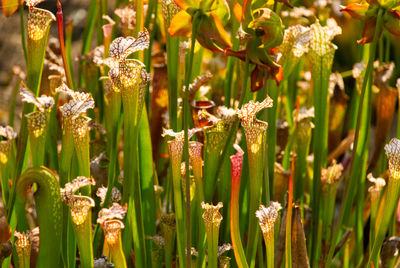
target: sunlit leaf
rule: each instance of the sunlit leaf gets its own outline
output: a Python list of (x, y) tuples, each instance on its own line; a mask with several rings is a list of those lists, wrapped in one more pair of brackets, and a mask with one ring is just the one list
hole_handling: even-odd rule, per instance
[(19, 5), (23, 3), (23, 0), (1, 0), (1, 7), (4, 15), (7, 17), (11, 16), (14, 12), (18, 9)]
[(23, 82), (21, 82), (20, 90), (19, 93), (22, 101), (28, 103), (34, 104), (36, 107), (40, 107), (41, 105), (37, 99), (31, 91), (27, 88)]
[(184, 11), (179, 11), (172, 19), (170, 25), (168, 29), (168, 33), (172, 36), (183, 36), (187, 37), (190, 35), (192, 26), (192, 18), (188, 13)]
[[(45, 0), (26, 0), (26, 4), (29, 8), (33, 8), (34, 7), (38, 4), (44, 1)], [(21, 3), (23, 2), (22, 0)]]
[(148, 31), (144, 31), (139, 33), (139, 34), (137, 38), (131, 37), (123, 38), (125, 37), (120, 37), (114, 40), (111, 45), (110, 48), (110, 56), (115, 58), (119, 60), (124, 60), (131, 54), (137, 51), (142, 50), (143, 50), (149, 47), (149, 35)]

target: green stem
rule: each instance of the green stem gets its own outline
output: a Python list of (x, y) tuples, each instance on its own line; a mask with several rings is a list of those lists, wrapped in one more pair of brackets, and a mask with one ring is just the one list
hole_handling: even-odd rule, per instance
[(337, 184), (334, 182), (333, 184), (329, 184), (327, 183), (323, 186), (322, 193), (322, 229), (323, 241), (327, 244), (331, 241), (332, 227), (334, 213), (335, 203), (336, 198)]
[(217, 255), (218, 251), (218, 244), (219, 226), (215, 226), (215, 224), (213, 223), (208, 223), (210, 224), (206, 224), (207, 241), (208, 259), (208, 263), (207, 267), (212, 268), (217, 268), (218, 259)]
[(321, 168), (326, 167), (328, 140), (328, 125), (329, 109), (328, 94), (329, 80), (334, 54), (334, 50), (332, 49), (322, 56), (313, 51), (315, 59), (311, 67), (312, 72), (313, 90), (313, 98), (315, 110), (315, 127), (313, 133), (313, 150), (314, 154), (313, 177), (313, 182), (311, 199), (312, 211), (312, 229), (311, 256), (310, 261), (312, 266), (318, 266), (318, 259), (320, 255), (320, 248), (321, 238), (319, 225), (320, 221), (321, 172)]
[(49, 169), (42, 167), (34, 167), (25, 171), (17, 180), (17, 190), (18, 198), (25, 202), (27, 191), (33, 183), (37, 184), (37, 190), (35, 194), (36, 209), (40, 228), (40, 240), (39, 253), (37, 267), (60, 267), (61, 263), (61, 258), (60, 254), (61, 248), (62, 221), (60, 189), (56, 178)]
[[(175, 210), (176, 223), (177, 235), (177, 243), (179, 259), (180, 259), (179, 264), (179, 268), (185, 268), (184, 264), (185, 256), (184, 252), (185, 248), (185, 238), (184, 240), (185, 228), (183, 214), (182, 194), (181, 185), (181, 170), (180, 172), (181, 164), (181, 156), (177, 157), (171, 156), (172, 175), (173, 181), (173, 191)], [(170, 152), (171, 155), (171, 149)]]
[[(90, 177), (90, 157), (89, 144), (90, 140), (89, 133), (88, 129), (83, 131), (87, 132), (78, 138), (80, 130), (76, 128), (80, 128), (84, 129), (86, 124), (88, 124), (87, 117), (81, 116), (77, 118), (71, 120), (79, 120), (78, 123), (72, 123), (73, 127), (74, 147), (78, 162), (78, 172), (79, 176)], [(90, 187), (84, 187), (81, 192), (85, 195), (90, 195)], [(88, 128), (88, 126), (85, 127)]]
[[(190, 159), (193, 169), (193, 173), (196, 187), (195, 196), (195, 201), (196, 203), (193, 209), (192, 218), (197, 219), (200, 214), (201, 216), (201, 203), (205, 201), (204, 193), (204, 189), (202, 173), (202, 159), (193, 159), (191, 155)], [(198, 263), (197, 267), (203, 267), (205, 260), (204, 256), (205, 254), (205, 225), (203, 220), (198, 223), (198, 228), (194, 228), (194, 232), (198, 232), (197, 238), (198, 238), (197, 244), (198, 254)], [(194, 223), (196, 223), (196, 221), (194, 219)]]
[(110, 252), (110, 258), (109, 260), (114, 264), (115, 268), (126, 268), (127, 266), (126, 260), (123, 251), (121, 239), (121, 234), (119, 234), (119, 238), (117, 242), (115, 244), (111, 244), (113, 245), (108, 244)]
[(93, 261), (93, 252), (91, 222), (92, 216), (91, 209), (89, 209), (86, 220), (82, 224), (78, 225), (77, 225), (73, 223), (74, 230), (76, 238), (76, 242), (79, 250), (80, 258), (80, 267), (85, 268), (91, 268), (94, 266)]
[(279, 87), (277, 87), (275, 81), (270, 79), (267, 83), (268, 84), (267, 91), (268, 89), (268, 94), (273, 101), (273, 106), (266, 110), (267, 116), (268, 127), (267, 138), (268, 142), (267, 149), (268, 171), (269, 185), (270, 193), (270, 197), (273, 197), (274, 181), (274, 167), (276, 159), (276, 153), (277, 131), (277, 112), (279, 91)]
[(192, 24), (192, 29), (191, 44), (189, 58), (185, 80), (185, 87), (186, 91), (184, 95), (183, 110), (183, 122), (184, 134), (183, 155), (183, 159), (185, 163), (185, 170), (186, 190), (185, 188), (186, 196), (186, 237), (186, 252), (188, 252), (186, 259), (186, 267), (191, 267), (191, 254), (189, 254), (191, 251), (191, 246), (190, 239), (191, 241), (190, 214), (190, 188), (189, 165), (189, 141), (188, 137), (189, 119), (189, 111), (190, 107), (188, 98), (189, 98), (188, 90), (192, 72), (192, 69), (197, 30), (197, 20), (200, 13), (196, 12), (193, 17)]
[(13, 89), (11, 97), (9, 101), (8, 118), (8, 125), (12, 127), (14, 126), (15, 109), (16, 105), (17, 97), (18, 95), (21, 82), (21, 78), (17, 78), (14, 86)]
[(120, 133), (122, 124), (121, 97), (121, 93), (113, 91), (109, 96), (106, 102), (106, 108), (108, 111), (105, 115), (105, 122), (107, 133), (108, 147), (108, 151), (110, 162), (108, 168), (108, 178), (107, 191), (103, 207), (104, 208), (108, 207), (110, 201), (112, 190), (115, 184), (116, 174), (116, 170), (118, 162), (118, 152), (117, 148), (120, 137)]
[(293, 208), (292, 210), (293, 204), (293, 186), (294, 166), (294, 162), (292, 162), (291, 175), (290, 173), (289, 181), (288, 190), (287, 213), (286, 222), (285, 243), (285, 267), (288, 268), (292, 267), (292, 251), (291, 253), (292, 245), (292, 222)]
[[(373, 41), (370, 46), (368, 64), (365, 73), (365, 78), (362, 86), (359, 104), (355, 134), (354, 144), (352, 156), (351, 171), (351, 176), (345, 187), (345, 198), (342, 204), (341, 210), (332, 238), (332, 243), (330, 247), (327, 262), (327, 267), (330, 267), (332, 260), (334, 251), (336, 246), (337, 240), (344, 217), (349, 214), (350, 209), (354, 199), (355, 188), (356, 188), (359, 173), (362, 168), (361, 164), (363, 156), (362, 151), (363, 153), (364, 148), (368, 148), (365, 137), (369, 129), (364, 129), (369, 125), (366, 121), (366, 111), (363, 112), (365, 95), (367, 100), (370, 100), (372, 81), (373, 61), (374, 63), (378, 36), (382, 23), (382, 19), (384, 10), (379, 8), (376, 27)], [(365, 104), (369, 106), (369, 101)]]
[[(141, 118), (139, 122), (139, 144), (140, 170), (141, 188), (143, 196), (142, 203), (142, 208), (145, 213), (143, 215), (144, 229), (146, 236), (154, 236), (156, 233), (156, 210), (154, 190), (154, 174), (152, 149), (151, 138), (148, 119), (148, 115), (146, 107), (144, 105)], [(148, 253), (151, 249), (149, 241), (146, 243)], [(148, 264), (153, 258), (150, 259), (150, 254), (148, 254)]]
[(124, 167), (123, 202), (128, 202), (128, 208), (129, 226), (125, 229), (123, 239), (125, 255), (130, 256), (131, 243), (132, 239), (135, 253), (135, 263), (137, 267), (147, 267), (146, 246), (144, 233), (144, 229), (142, 209), (142, 197), (140, 179), (138, 141), (139, 137), (138, 124), (140, 117), (140, 96), (139, 91), (141, 90), (140, 85), (134, 85), (133, 88), (122, 88), (122, 99), (124, 110)]
[[(248, 241), (246, 249), (246, 254), (247, 260), (250, 264), (250, 268), (255, 266), (255, 260), (259, 235), (259, 230), (258, 221), (255, 215), (256, 212), (259, 207), (261, 200), (262, 189), (263, 169), (266, 138), (266, 128), (258, 126), (246, 126), (245, 129), (248, 155), (249, 171), (251, 180), (249, 181), (250, 187), (250, 199), (249, 216), (248, 237)], [(258, 147), (258, 149), (253, 149)]]
[[(84, 55), (88, 52), (90, 51), (91, 44), (97, 19), (98, 7), (97, 0), (91, 0), (89, 5), (87, 21), (85, 27), (82, 37), (83, 37), (83, 42), (81, 54)], [(84, 72), (83, 71), (85, 67), (85, 63), (81, 61), (80, 65), (79, 80), (79, 87), (83, 86), (83, 80), (84, 82), (83, 76)]]
[(178, 131), (178, 126), (177, 121), (178, 115), (177, 111), (178, 103), (177, 105), (178, 97), (178, 79), (179, 45), (179, 37), (172, 37), (169, 35), (167, 35), (167, 40), (166, 44), (167, 50), (167, 62), (168, 84), (168, 92), (169, 104), (168, 106), (169, 110), (170, 126), (174, 131)]
[[(307, 157), (309, 153), (309, 149), (311, 140), (311, 127), (309, 131), (310, 135), (307, 135), (307, 141), (302, 143), (297, 143), (297, 151), (296, 149), (297, 161), (296, 171), (295, 188), (294, 186), (295, 192), (295, 197), (294, 195), (295, 200), (299, 200), (300, 204), (303, 205), (304, 201), (305, 181), (306, 183), (307, 175)], [(303, 206), (301, 206), (302, 212), (303, 210)]]
[[(50, 169), (55, 170), (59, 171), (59, 166), (58, 147), (57, 149), (58, 142), (59, 128), (57, 120), (57, 107), (53, 107), (50, 113), (49, 118), (49, 126), (47, 131), (48, 131), (46, 143), (46, 150), (48, 153), (49, 158), (50, 162)], [(55, 102), (56, 103), (58, 103), (59, 96), (58, 94), (54, 96)]]
[(265, 239), (266, 249), (267, 264), (267, 268), (274, 268), (274, 235), (271, 235), (270, 239), (268, 240)]
[(372, 267), (371, 263), (373, 261), (374, 267), (378, 267), (379, 257), (378, 258), (381, 248), (382, 244), (385, 238), (386, 233), (391, 223), (392, 218), (398, 203), (398, 196), (400, 188), (400, 182), (399, 178), (390, 177), (388, 186), (386, 194), (382, 204), (380, 206), (375, 225), (376, 234), (369, 259), (368, 263), (368, 267)]
[(373, 245), (374, 243), (376, 230), (375, 228), (375, 224), (379, 206), (380, 192), (373, 191), (372, 193), (371, 191), (371, 208), (370, 213), (371, 217), (370, 232), (370, 245)]
[(21, 42), (24, 54), (24, 58), (26, 63), (27, 63), (28, 56), (26, 42), (25, 33), (24, 16), (24, 8), (23, 4), (20, 4), (19, 7), (20, 22), (20, 26)]
[[(70, 182), (70, 174), (73, 152), (74, 154), (74, 144), (72, 131), (71, 120), (67, 118), (64, 122), (62, 132), (62, 148), (60, 157), (59, 170), (60, 185), (63, 189), (66, 183)], [(75, 263), (76, 248), (75, 235), (73, 231), (72, 221), (69, 215), (69, 209), (67, 205), (63, 203), (62, 210), (63, 218), (68, 222), (62, 226), (62, 251), (64, 263), (64, 267), (74, 267)]]

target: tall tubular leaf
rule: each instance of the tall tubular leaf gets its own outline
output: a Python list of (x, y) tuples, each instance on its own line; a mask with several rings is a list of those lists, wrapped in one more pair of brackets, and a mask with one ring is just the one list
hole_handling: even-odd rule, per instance
[(247, 260), (250, 264), (250, 267), (254, 267), (259, 231), (255, 214), (261, 202), (262, 187), (264, 156), (265, 158), (266, 134), (268, 123), (257, 119), (256, 116), (259, 111), (272, 106), (272, 99), (268, 97), (262, 103), (251, 101), (243, 106), (237, 113), (242, 122), (242, 126), (245, 132), (248, 155), (250, 177), (250, 197), (249, 220), (248, 243), (247, 242), (246, 253)]
[(114, 59), (109, 61), (111, 69), (108, 73), (114, 87), (121, 91), (124, 113), (124, 165), (123, 202), (128, 202), (128, 223), (123, 235), (124, 240), (123, 242), (125, 254), (130, 256), (131, 243), (132, 238), (135, 252), (135, 264), (140, 267), (145, 267), (147, 262), (143, 222), (141, 189), (139, 163), (138, 140), (138, 127), (141, 116), (144, 100), (146, 84), (151, 78), (149, 74), (145, 71), (143, 63), (137, 60), (126, 58), (131, 54), (149, 47), (149, 34), (146, 30), (138, 34), (137, 38), (129, 37), (126, 38), (120, 37), (114, 40), (110, 47), (110, 56)]
[[(174, 131), (178, 131), (178, 124), (177, 120), (178, 116), (178, 104), (177, 104), (179, 84), (178, 78), (179, 46), (179, 37), (173, 37), (168, 34), (166, 35), (167, 41), (166, 40), (167, 53), (168, 57), (167, 58), (168, 85), (168, 89), (169, 105), (168, 104), (170, 122), (170, 126)], [(172, 19), (180, 10), (173, 0), (160, 0), (162, 8), (162, 14), (164, 19), (165, 31), (166, 33)]]
[[(35, 8), (34, 6), (37, 2), (32, 5), (32, 1), (28, 1), (29, 8), (27, 30), (28, 41), (27, 42), (27, 87), (32, 90), (35, 96), (38, 96), (42, 74), (43, 65), (49, 30), (50, 28), (50, 23), (55, 20), (54, 15), (49, 11), (43, 9)], [(16, 172), (15, 176), (18, 177), (21, 173), (26, 162), (27, 157), (26, 150), (28, 140), (27, 119), (23, 116), (33, 111), (33, 104), (27, 103), (23, 105), (22, 119), (18, 143), (17, 162)], [(12, 199), (10, 203), (14, 203)]]
[[(176, 223), (178, 247), (178, 252), (180, 260), (180, 267), (184, 267), (185, 253), (184, 255), (185, 247), (185, 237), (186, 231), (185, 225), (183, 199), (182, 193), (181, 176), (181, 166), (183, 150), (184, 136), (184, 131), (176, 133), (171, 130), (165, 130), (162, 136), (169, 136), (174, 137), (174, 140), (168, 141), (168, 148), (170, 156), (171, 166), (172, 171), (173, 189)], [(192, 129), (188, 131), (188, 139), (190, 139), (199, 129)]]
[(312, 217), (313, 229), (312, 236), (311, 263), (315, 265), (319, 254), (317, 250), (320, 237), (318, 233), (321, 178), (321, 168), (326, 167), (328, 132), (328, 118), (329, 114), (328, 103), (328, 95), (329, 79), (335, 51), (337, 48), (331, 41), (335, 35), (341, 34), (341, 28), (335, 25), (322, 27), (317, 20), (315, 24), (311, 25), (311, 30), (310, 47), (308, 56), (310, 61), (313, 86), (313, 92), (315, 112), (315, 127), (313, 133), (314, 140), (313, 145), (314, 157), (312, 201), (311, 201), (313, 212)]
[(231, 163), (231, 192), (230, 223), (230, 227), (231, 239), (234, 253), (236, 261), (239, 267), (248, 268), (248, 265), (242, 243), (240, 235), (239, 224), (239, 200), (240, 184), (242, 172), (243, 160), (243, 156), (244, 152), (236, 143), (234, 146), (237, 151), (238, 152), (230, 157)]

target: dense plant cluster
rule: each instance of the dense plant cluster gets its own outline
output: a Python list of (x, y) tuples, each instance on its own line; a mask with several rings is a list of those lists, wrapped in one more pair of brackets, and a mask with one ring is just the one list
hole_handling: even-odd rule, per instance
[[(81, 55), (73, 55), (72, 48), (74, 23), (64, 18), (61, 2), (57, 0), (57, 14), (41, 8), (42, 0), (3, 0), (1, 4), (4, 16), (10, 16), (19, 9), (21, 28), (21, 41), (26, 64), (25, 71), (14, 67), (8, 125), (0, 127), (0, 264), (5, 267), (269, 267), (399, 267), (400, 231), (400, 109), (395, 106), (400, 95), (400, 80), (395, 81), (399, 73), (395, 66), (400, 64), (400, 2), (393, 0), (342, 1), (234, 0), (90, 0), (86, 25), (80, 39)], [(14, 122), (18, 97), (22, 102), (20, 122)], [(50, 28), (57, 26), (57, 39), (50, 35)]]

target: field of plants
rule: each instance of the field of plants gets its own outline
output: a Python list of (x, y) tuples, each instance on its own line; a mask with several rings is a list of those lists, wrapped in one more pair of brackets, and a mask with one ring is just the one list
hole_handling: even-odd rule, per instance
[[(80, 1), (86, 7), (75, 12), (72, 0), (1, 0), (2, 21), (15, 20), (12, 29), (0, 32), (1, 73), (10, 78), (1, 79), (0, 100), (6, 107), (0, 111), (0, 267), (74, 268), (175, 267), (183, 268), (262, 267), (400, 267), (400, 111), (398, 103), (400, 96), (400, 1), (396, 0), (105, 0)], [(3, 51), (14, 37), (18, 37), (19, 46)], [(13, 55), (19, 48), (22, 65), (16, 66)]]

